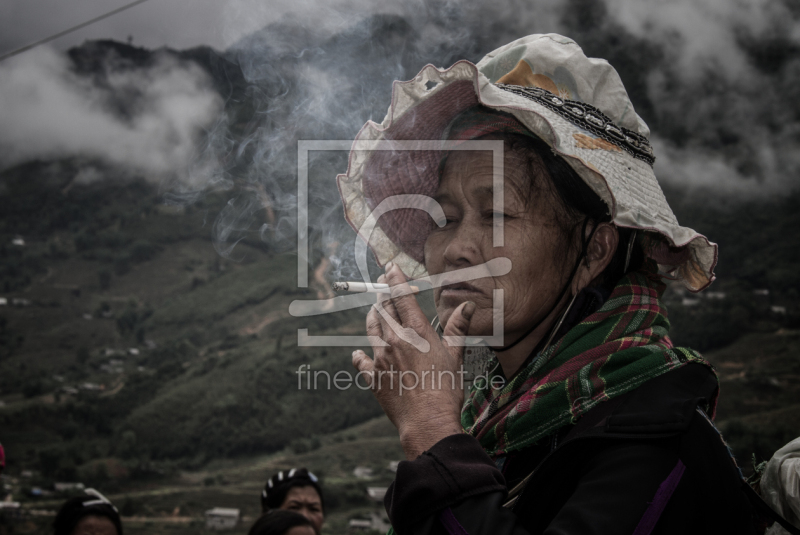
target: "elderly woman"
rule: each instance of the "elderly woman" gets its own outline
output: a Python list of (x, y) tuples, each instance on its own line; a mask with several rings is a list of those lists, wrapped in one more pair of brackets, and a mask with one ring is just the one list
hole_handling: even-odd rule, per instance
[[(397, 428), (408, 460), (401, 463), (384, 502), (396, 533), (549, 533), (755, 533), (757, 520), (751, 493), (712, 423), (719, 385), (713, 369), (694, 350), (673, 347), (662, 297), (664, 277), (680, 281), (691, 291), (701, 291), (713, 281), (718, 248), (706, 238), (678, 224), (654, 176), (648, 127), (634, 110), (616, 71), (605, 60), (588, 58), (573, 40), (551, 34), (526, 36), (491, 53), (476, 65), (463, 60), (443, 71), (427, 65), (412, 81), (395, 84), (389, 113), (381, 125), (369, 122), (357, 136), (347, 173), (338, 177), (348, 221), (358, 230), (369, 226), (373, 211), (384, 211), (375, 229), (364, 237), (386, 271), (379, 281), (390, 284), (391, 295), (380, 299), (367, 317), (367, 333), (375, 339), (372, 358), (361, 350), (353, 352), (353, 366), (372, 378), (373, 393)], [(406, 279), (430, 276), (440, 328), (431, 327), (413, 296)], [(467, 391), (455, 380), (466, 355), (466, 361), (481, 359), (485, 373)], [(435, 198), (438, 207), (422, 209), (421, 195)], [(407, 140), (440, 140), (432, 145), (408, 146)], [(497, 269), (497, 259), (510, 259), (510, 269)], [(371, 141), (382, 141), (386, 150), (369, 150)], [(394, 196), (400, 209), (383, 210)], [(474, 151), (474, 141), (491, 142)]]

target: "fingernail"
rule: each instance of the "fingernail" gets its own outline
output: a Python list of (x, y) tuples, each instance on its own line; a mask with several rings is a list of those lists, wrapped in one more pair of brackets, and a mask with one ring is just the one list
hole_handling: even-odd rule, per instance
[(387, 272), (391, 270), (391, 269), (394, 265), (392, 261), (390, 261), (386, 263), (385, 268), (385, 272)]
[(470, 320), (474, 313), (476, 309), (476, 305), (473, 301), (468, 301), (462, 310), (462, 315), (465, 319)]

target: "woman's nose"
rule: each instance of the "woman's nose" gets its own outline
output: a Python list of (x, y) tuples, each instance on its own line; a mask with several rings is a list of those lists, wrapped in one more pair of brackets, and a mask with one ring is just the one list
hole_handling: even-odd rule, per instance
[(462, 222), (455, 230), (445, 248), (444, 257), (447, 264), (458, 267), (466, 265), (476, 265), (481, 262), (479, 245), (481, 237), (477, 229), (468, 223)]

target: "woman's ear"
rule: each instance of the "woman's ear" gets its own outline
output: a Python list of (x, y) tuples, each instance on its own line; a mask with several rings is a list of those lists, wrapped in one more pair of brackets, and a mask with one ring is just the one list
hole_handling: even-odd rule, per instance
[(606, 268), (610, 263), (617, 249), (619, 241), (619, 234), (617, 228), (611, 223), (599, 223), (587, 248), (585, 257), (573, 281), (572, 290), (574, 295), (592, 283)]

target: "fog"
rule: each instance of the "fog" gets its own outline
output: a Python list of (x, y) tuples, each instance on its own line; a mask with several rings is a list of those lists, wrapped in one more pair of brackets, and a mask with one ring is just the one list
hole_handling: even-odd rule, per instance
[[(211, 90), (207, 75), (198, 67), (164, 58), (151, 67), (112, 72), (100, 83), (93, 79), (79, 76), (72, 72), (66, 58), (48, 47), (41, 47), (0, 64), (0, 160), (6, 167), (32, 159), (61, 158), (78, 155), (98, 159), (145, 173), (146, 177), (157, 180), (166, 174), (179, 172), (187, 166), (195, 153), (199, 133), (216, 118), (221, 108), (221, 99)], [(127, 99), (121, 110), (118, 100), (122, 94)]]

